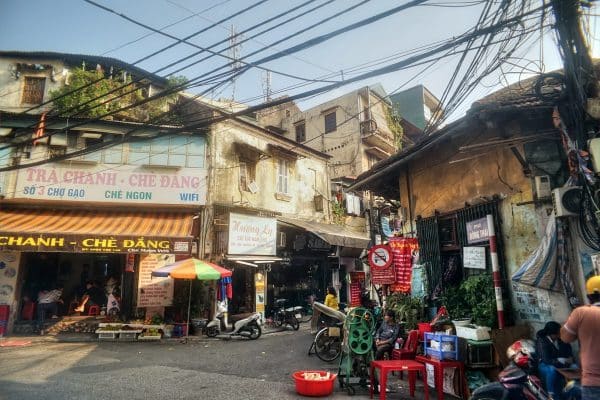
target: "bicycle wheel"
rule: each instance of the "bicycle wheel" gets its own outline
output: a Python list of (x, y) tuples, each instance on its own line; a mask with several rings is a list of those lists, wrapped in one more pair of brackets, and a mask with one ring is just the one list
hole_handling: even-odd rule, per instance
[(317, 355), (320, 359), (324, 361), (329, 362), (333, 361), (338, 358), (341, 353), (342, 347), (342, 342), (340, 336), (329, 336), (329, 328), (325, 328), (319, 331), (315, 337), (315, 351)]

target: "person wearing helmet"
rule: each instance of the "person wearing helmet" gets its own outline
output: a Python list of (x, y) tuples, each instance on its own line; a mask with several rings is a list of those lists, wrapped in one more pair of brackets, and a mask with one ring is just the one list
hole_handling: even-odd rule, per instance
[(553, 399), (559, 399), (566, 383), (563, 376), (557, 372), (557, 368), (576, 368), (577, 366), (573, 364), (573, 357), (571, 345), (560, 340), (559, 336), (561, 325), (555, 321), (550, 321), (546, 323), (544, 328), (537, 332), (536, 352), (539, 357), (539, 371), (545, 385), (546, 390)]
[(598, 339), (600, 332), (600, 276), (593, 276), (587, 280), (586, 285), (587, 296), (591, 304), (579, 307), (572, 311), (566, 322), (561, 329), (560, 336), (564, 342), (569, 343), (577, 339), (579, 340), (581, 368), (582, 368), (582, 400), (600, 399), (600, 341)]

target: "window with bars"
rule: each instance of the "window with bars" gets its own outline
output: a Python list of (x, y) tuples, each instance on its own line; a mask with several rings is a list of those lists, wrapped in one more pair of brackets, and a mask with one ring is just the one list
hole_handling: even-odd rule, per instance
[(278, 159), (277, 170), (277, 183), (276, 187), (278, 193), (287, 194), (289, 193), (289, 185), (288, 187), (289, 179), (289, 161), (285, 159)]
[(306, 122), (302, 121), (295, 124), (295, 129), (296, 141), (300, 143), (305, 141), (306, 139), (306, 130), (305, 123)]
[(25, 77), (23, 87), (22, 104), (41, 104), (43, 101), (45, 86), (45, 77)]
[(336, 111), (334, 110), (324, 115), (325, 129), (325, 133), (329, 133), (335, 131), (336, 131), (337, 127), (336, 116)]

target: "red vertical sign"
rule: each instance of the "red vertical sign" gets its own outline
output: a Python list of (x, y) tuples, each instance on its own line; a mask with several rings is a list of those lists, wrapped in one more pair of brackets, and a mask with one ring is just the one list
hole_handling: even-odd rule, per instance
[(361, 305), (361, 296), (362, 288), (364, 285), (365, 277), (365, 273), (361, 271), (350, 272), (350, 281), (351, 279), (350, 288), (350, 302), (349, 307), (356, 307)]
[(389, 245), (392, 249), (393, 257), (393, 262), (396, 278), (396, 282), (391, 285), (391, 291), (398, 291), (406, 293), (410, 293), (411, 289), (412, 269), (412, 256), (414, 251), (418, 249), (418, 242), (416, 238), (409, 238), (393, 237), (389, 239)]

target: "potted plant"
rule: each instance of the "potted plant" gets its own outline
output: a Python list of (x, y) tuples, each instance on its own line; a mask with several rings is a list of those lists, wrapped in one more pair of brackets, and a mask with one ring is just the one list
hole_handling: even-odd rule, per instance
[(398, 292), (394, 292), (386, 298), (386, 307), (394, 311), (396, 315), (396, 320), (404, 322), (404, 328), (407, 330), (411, 330), (416, 329), (417, 323), (421, 321), (423, 317), (423, 301), (419, 298), (413, 297), (409, 294)]

